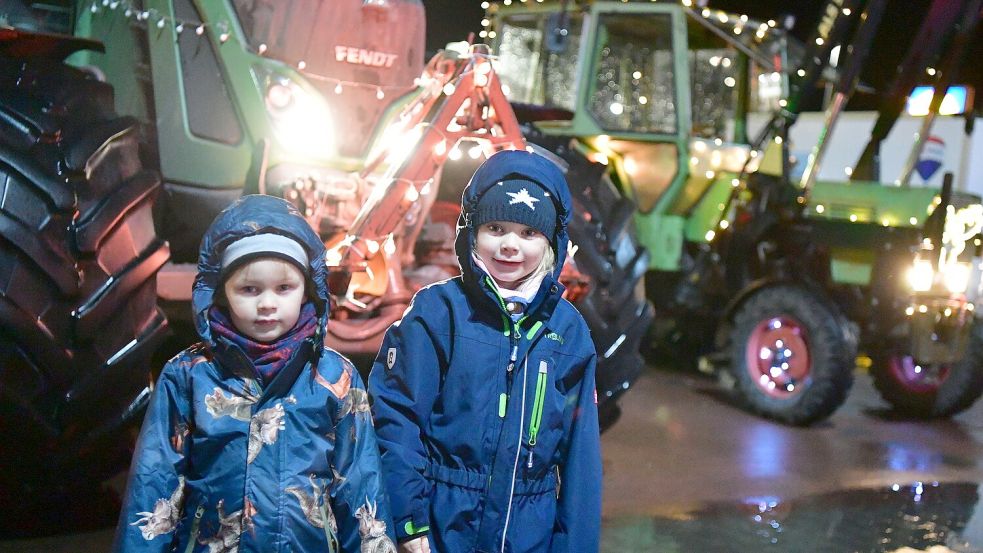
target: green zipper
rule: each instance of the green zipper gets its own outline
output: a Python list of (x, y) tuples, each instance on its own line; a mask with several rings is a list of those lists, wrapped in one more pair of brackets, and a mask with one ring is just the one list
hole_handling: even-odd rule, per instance
[(195, 547), (199, 531), (200, 523), (202, 517), (205, 509), (204, 505), (199, 505), (195, 512), (194, 518), (188, 543), (185, 550), (185, 553), (192, 553)]
[(536, 443), (542, 420), (543, 408), (548, 379), (547, 376), (547, 361), (541, 360), (539, 366), (534, 403), (532, 411), (528, 444), (533, 447)]
[(323, 523), (323, 527), (327, 542), (328, 548), (328, 553), (335, 553), (339, 551), (339, 545), (336, 537), (330, 526), (330, 520), (328, 514), (326, 502), (328, 501), (328, 495), (325, 494), (319, 507), (319, 508)]

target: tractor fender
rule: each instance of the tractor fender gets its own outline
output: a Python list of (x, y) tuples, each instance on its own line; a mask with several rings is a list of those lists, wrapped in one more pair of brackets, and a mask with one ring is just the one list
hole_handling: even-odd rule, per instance
[(102, 53), (106, 51), (102, 42), (95, 40), (60, 34), (34, 32), (26, 31), (14, 28), (0, 27), (0, 56), (17, 59), (50, 58), (59, 61), (76, 52), (83, 50), (92, 50)]

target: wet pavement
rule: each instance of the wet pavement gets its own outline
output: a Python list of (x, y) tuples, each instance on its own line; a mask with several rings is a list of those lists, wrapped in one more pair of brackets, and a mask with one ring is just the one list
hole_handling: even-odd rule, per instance
[[(983, 553), (983, 402), (949, 421), (917, 422), (898, 420), (881, 401), (867, 377), (860, 373), (847, 403), (830, 420), (810, 428), (791, 428), (765, 421), (737, 409), (712, 381), (694, 373), (650, 370), (623, 399), (624, 417), (602, 438), (605, 478), (602, 552), (747, 553), (760, 551), (833, 553), (880, 552)], [(31, 540), (0, 540), (0, 553), (100, 553), (108, 550), (113, 530)]]

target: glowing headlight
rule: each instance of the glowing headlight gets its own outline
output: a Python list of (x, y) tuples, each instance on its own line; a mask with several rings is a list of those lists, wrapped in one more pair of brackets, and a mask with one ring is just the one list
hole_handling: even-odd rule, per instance
[(921, 259), (916, 259), (910, 269), (908, 270), (907, 277), (909, 284), (914, 291), (919, 292), (925, 292), (930, 290), (934, 281), (934, 271), (931, 262)]
[(949, 292), (955, 294), (965, 294), (969, 285), (971, 273), (971, 265), (968, 263), (953, 263), (946, 267), (944, 278), (944, 283)]
[(309, 156), (324, 157), (334, 154), (334, 131), (329, 110), (321, 98), (307, 92), (296, 84), (286, 79), (279, 79), (268, 86), (265, 100), (267, 111), (273, 124), (274, 133), (279, 143), (290, 152)]

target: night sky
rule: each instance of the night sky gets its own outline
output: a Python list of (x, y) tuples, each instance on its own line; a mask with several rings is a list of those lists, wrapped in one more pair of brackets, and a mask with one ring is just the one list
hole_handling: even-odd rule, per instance
[[(895, 73), (897, 64), (902, 60), (930, 4), (931, 0), (888, 0), (886, 12), (874, 45), (874, 49), (862, 76), (862, 81), (876, 88), (885, 88)], [(451, 41), (465, 40), (469, 32), (478, 33), (483, 13), (479, 0), (423, 0), (427, 18), (427, 51), (431, 54)], [(793, 34), (806, 39), (818, 21), (820, 9), (826, 3), (816, 0), (809, 1), (767, 0), (710, 0), (709, 7), (736, 13), (742, 13), (759, 20), (775, 19), (781, 21), (787, 14), (795, 17)], [(978, 90), (983, 83), (983, 30), (977, 30), (977, 38), (969, 49), (964, 63), (956, 82), (973, 84)], [(848, 106), (852, 109), (876, 109), (876, 98), (858, 93)]]

